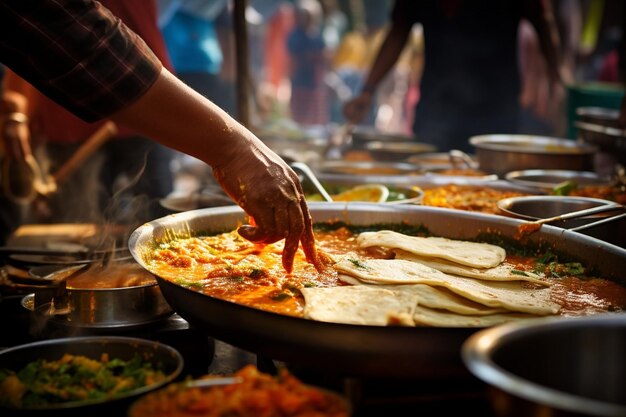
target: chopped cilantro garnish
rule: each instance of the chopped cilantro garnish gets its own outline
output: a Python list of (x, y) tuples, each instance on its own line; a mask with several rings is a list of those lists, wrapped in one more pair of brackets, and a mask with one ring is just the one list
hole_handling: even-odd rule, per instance
[(369, 268), (365, 263), (360, 260), (351, 258), (349, 258), (348, 261), (352, 263), (356, 268), (365, 269), (369, 269)]

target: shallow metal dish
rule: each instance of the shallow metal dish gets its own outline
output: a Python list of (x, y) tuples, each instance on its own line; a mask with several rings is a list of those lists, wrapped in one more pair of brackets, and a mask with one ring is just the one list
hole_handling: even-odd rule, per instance
[(385, 161), (394, 162), (405, 161), (411, 156), (422, 153), (434, 152), (437, 148), (432, 145), (424, 143), (404, 141), (400, 142), (390, 141), (373, 141), (366, 144), (365, 148), (375, 161)]
[(320, 163), (313, 168), (316, 173), (326, 173), (355, 176), (361, 175), (378, 176), (397, 176), (416, 175), (422, 172), (420, 167), (416, 165), (404, 162), (384, 162), (352, 161), (329, 160)]
[[(572, 196), (523, 196), (509, 198), (498, 201), (497, 205), (500, 210), (511, 216), (531, 221), (549, 218), (585, 209), (601, 206), (615, 204), (611, 201), (600, 199)], [(595, 214), (573, 219), (557, 221), (550, 223), (554, 226), (570, 229), (574, 229), (589, 226), (579, 232), (621, 246), (626, 246), (626, 219), (615, 220), (614, 222), (600, 223), (616, 215), (619, 211)], [(598, 226), (590, 226), (598, 221)]]
[(32, 297), (32, 303), (24, 299), (23, 306), (30, 309), (32, 317), (33, 329), (41, 329), (45, 326), (51, 325), (88, 330), (109, 330), (133, 328), (143, 326), (160, 321), (173, 314), (173, 309), (166, 301), (156, 280), (149, 284), (116, 288), (66, 288), (64, 283), (60, 285), (40, 286), (36, 288), (34, 297), (27, 295), (27, 299)]
[[(423, 197), (423, 191), (418, 187), (405, 186), (364, 181), (360, 176), (353, 180), (341, 179), (331, 181), (322, 181), (322, 185), (331, 196), (354, 187), (362, 185), (375, 184), (380, 184), (385, 186), (389, 191), (389, 195), (385, 202), (391, 204), (420, 204)], [(313, 187), (308, 187), (306, 183), (302, 184), (306, 195), (320, 196)], [(321, 197), (317, 200), (306, 198), (310, 201), (322, 201)]]
[(112, 415), (122, 407), (141, 395), (161, 387), (175, 380), (181, 372), (183, 367), (183, 359), (180, 353), (168, 345), (153, 341), (138, 338), (106, 336), (90, 336), (55, 339), (26, 344), (10, 348), (0, 352), (0, 369), (19, 370), (29, 363), (39, 359), (58, 360), (65, 354), (81, 355), (94, 359), (99, 359), (102, 354), (107, 353), (111, 359), (116, 358), (130, 361), (137, 353), (143, 359), (161, 367), (166, 376), (164, 380), (126, 393), (118, 397), (111, 399), (88, 400), (17, 409), (13, 408), (0, 407), (4, 415), (65, 415), (80, 416), (97, 414), (101, 415)]
[(594, 172), (561, 170), (522, 170), (510, 172), (505, 175), (505, 180), (524, 186), (537, 188), (546, 191), (552, 191), (557, 186), (565, 182), (573, 182), (578, 186), (601, 185), (610, 185), (610, 180), (599, 175)]
[(214, 207), (232, 205), (236, 204), (227, 196), (214, 194), (210, 195), (200, 192), (194, 192), (187, 195), (169, 196), (163, 198), (159, 200), (160, 205), (164, 208), (172, 212), (179, 212), (192, 210), (202, 208)]
[(570, 170), (593, 171), (593, 159), (596, 149), (593, 145), (578, 143), (572, 140), (540, 136), (524, 135), (492, 134), (470, 137), (470, 144), (476, 148), (476, 156), (481, 170), (501, 176), (512, 171), (531, 169), (553, 169)]
[(478, 169), (478, 163), (474, 155), (469, 155), (463, 152), (455, 150), (452, 150), (448, 152), (443, 152), (427, 153), (414, 155), (408, 158), (407, 162), (413, 163), (427, 169), (441, 169), (457, 167), (458, 168), (471, 168)]
[(380, 141), (399, 142), (416, 142), (417, 138), (414, 136), (397, 133), (382, 132), (376, 129), (362, 126), (356, 126), (351, 132), (351, 142), (352, 148), (359, 149), (365, 149), (368, 143)]
[(626, 359), (624, 353), (626, 342), (626, 314), (620, 313), (563, 320), (544, 318), (499, 326), (481, 331), (473, 335), (462, 345), (462, 356), (465, 364), (474, 375), (494, 387), (491, 398), (496, 416), (593, 416), (614, 417), (626, 415), (626, 397), (623, 390), (626, 385)]
[[(211, 336), (251, 352), (255, 352), (269, 358), (285, 361), (340, 375), (426, 378), (432, 381), (467, 376), (467, 371), (461, 363), (459, 352), (462, 342), (477, 329), (462, 328), (424, 327), (412, 328), (350, 325), (315, 321), (268, 312), (217, 299), (157, 277), (165, 298), (184, 319), (206, 330)], [(399, 223), (425, 226), (435, 235), (459, 239), (474, 239), (482, 232), (501, 233), (505, 236), (514, 237), (522, 221), (501, 216), (406, 204), (398, 205), (358, 203), (311, 203), (309, 205), (314, 222), (342, 221), (355, 225), (369, 225)], [(194, 231), (217, 232), (233, 230), (245, 220), (245, 213), (238, 207), (222, 207), (179, 213), (147, 223), (134, 231), (129, 240), (129, 247), (136, 260), (149, 270), (145, 260), (154, 242), (176, 235), (184, 236)], [(551, 226), (545, 226), (527, 238), (532, 243), (543, 242), (553, 247), (553, 251), (565, 253), (597, 271), (598, 276), (624, 283), (626, 264), (626, 250), (590, 237)]]
[(575, 110), (579, 120), (574, 123), (578, 131), (578, 137), (584, 142), (598, 147), (600, 151), (605, 153), (622, 164), (626, 164), (626, 130), (618, 125), (619, 114), (619, 110), (597, 107), (582, 107)]

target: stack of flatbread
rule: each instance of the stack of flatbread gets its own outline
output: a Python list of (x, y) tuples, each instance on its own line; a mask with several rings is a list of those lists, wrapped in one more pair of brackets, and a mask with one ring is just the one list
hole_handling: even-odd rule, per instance
[(360, 247), (381, 247), (395, 252), (395, 259), (364, 259), (350, 254), (333, 265), (341, 280), (352, 285), (329, 288), (302, 288), (305, 301), (305, 317), (321, 321), (370, 325), (416, 325), (454, 327), (483, 327), (520, 319), (557, 314), (561, 307), (550, 299), (549, 283), (542, 277), (531, 272), (517, 270), (511, 265), (503, 263), (507, 254), (503, 248), (489, 244), (432, 237), (414, 237), (387, 230), (361, 233), (356, 240)]

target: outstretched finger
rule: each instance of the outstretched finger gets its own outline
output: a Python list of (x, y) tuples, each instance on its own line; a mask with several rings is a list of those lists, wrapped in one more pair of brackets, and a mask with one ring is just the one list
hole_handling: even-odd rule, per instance
[(317, 270), (321, 272), (325, 267), (319, 262), (318, 255), (316, 248), (313, 230), (313, 222), (305, 200), (304, 199), (300, 201), (300, 206), (304, 221), (304, 228), (300, 238), (302, 245), (303, 251), (308, 262), (314, 265)]
[(282, 257), (283, 268), (289, 273), (292, 272), (295, 255), (297, 251), (304, 228), (303, 215), (300, 205), (295, 202), (290, 204), (287, 212), (289, 229), (285, 238), (285, 242)]

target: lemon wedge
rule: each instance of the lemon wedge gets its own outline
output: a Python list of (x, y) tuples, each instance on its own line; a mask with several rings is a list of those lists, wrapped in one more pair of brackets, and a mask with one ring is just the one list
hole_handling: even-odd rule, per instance
[(386, 186), (379, 184), (367, 184), (356, 186), (340, 193), (332, 196), (333, 201), (348, 201), (379, 202), (385, 202), (389, 196), (389, 190)]

